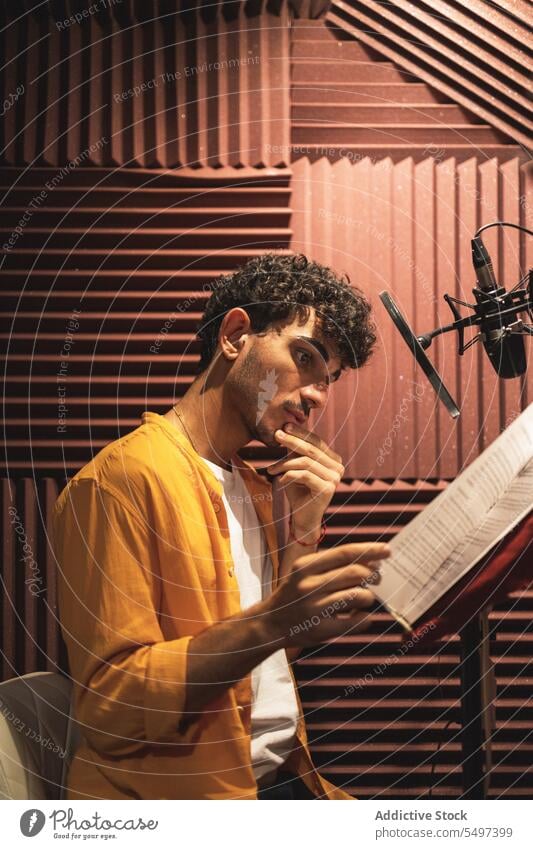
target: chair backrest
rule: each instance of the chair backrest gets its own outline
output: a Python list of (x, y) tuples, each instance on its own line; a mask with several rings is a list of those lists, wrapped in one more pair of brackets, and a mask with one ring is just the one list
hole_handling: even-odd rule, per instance
[(0, 683), (0, 799), (64, 799), (68, 766), (79, 736), (71, 712), (72, 680), (62, 675), (50, 672), (38, 672), (29, 674)]

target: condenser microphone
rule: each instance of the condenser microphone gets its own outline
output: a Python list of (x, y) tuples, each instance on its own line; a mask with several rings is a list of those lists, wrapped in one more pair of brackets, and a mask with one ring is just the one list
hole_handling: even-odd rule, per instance
[(481, 291), (488, 292), (492, 292), (498, 288), (493, 269), (492, 261), (484, 244), (481, 237), (477, 236), (471, 240), (472, 254), (472, 260), (478, 284)]
[(498, 285), (495, 277), (491, 259), (480, 236), (472, 239), (472, 259), (478, 285), (473, 291), (477, 304), (477, 311), (480, 317), (480, 330), (482, 343), (492, 365), (499, 377), (506, 379), (514, 378), (526, 372), (527, 365), (524, 338), (522, 334), (522, 322), (517, 312), (512, 309), (514, 301), (512, 295), (506, 292), (505, 288)]
[[(477, 286), (472, 290), (477, 303), (469, 303), (447, 294), (443, 296), (454, 317), (453, 323), (439, 327), (420, 335), (415, 335), (391, 294), (385, 291), (380, 293), (380, 298), (418, 364), (423, 370), (434, 388), (437, 395), (453, 418), (459, 416), (459, 410), (435, 368), (425, 353), (435, 338), (452, 331), (457, 333), (458, 355), (461, 356), (476, 343), (481, 341), (497, 375), (502, 378), (514, 378), (526, 373), (527, 365), (524, 339), (525, 335), (533, 336), (533, 324), (524, 322), (518, 315), (526, 311), (533, 320), (533, 269), (529, 270), (508, 293), (497, 281), (490, 256), (481, 238), (481, 232), (493, 227), (510, 227), (533, 236), (533, 231), (513, 222), (495, 221), (479, 228), (471, 242), (473, 263)], [(477, 334), (465, 342), (464, 334), (465, 328), (480, 328)], [(459, 305), (474, 311), (471, 315), (461, 316)], [(529, 282), (527, 288), (525, 282), (528, 278)]]

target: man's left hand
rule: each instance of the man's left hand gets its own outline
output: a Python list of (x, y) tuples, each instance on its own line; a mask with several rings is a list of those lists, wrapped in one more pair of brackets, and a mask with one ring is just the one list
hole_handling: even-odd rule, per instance
[(293, 529), (295, 536), (299, 538), (320, 529), (324, 514), (345, 471), (341, 457), (333, 451), (320, 437), (298, 425), (290, 423), (275, 432), (275, 437), (281, 445), (289, 449), (288, 455), (266, 468), (270, 475), (280, 475), (279, 480), (287, 496), (293, 517)]

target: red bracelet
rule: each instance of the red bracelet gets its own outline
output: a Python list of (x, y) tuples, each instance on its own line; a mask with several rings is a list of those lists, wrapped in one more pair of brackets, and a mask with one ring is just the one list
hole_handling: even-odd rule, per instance
[(321, 526), (321, 533), (319, 537), (316, 541), (309, 543), (304, 542), (300, 540), (295, 537), (292, 525), (293, 518), (292, 511), (289, 520), (289, 539), (292, 540), (305, 547), (313, 547), (318, 544), (324, 539), (326, 532), (326, 526), (324, 521), (322, 521)]

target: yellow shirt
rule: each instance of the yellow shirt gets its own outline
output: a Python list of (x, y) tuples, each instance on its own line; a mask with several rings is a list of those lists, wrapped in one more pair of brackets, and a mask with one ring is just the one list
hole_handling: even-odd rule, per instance
[[(70, 480), (55, 504), (52, 520), (53, 545), (58, 565), (58, 594), (60, 619), (74, 685), (74, 712), (85, 739), (75, 753), (69, 772), (67, 798), (134, 799), (256, 799), (257, 787), (252, 770), (250, 748), (251, 678), (250, 673), (210, 704), (193, 723), (179, 725), (184, 710), (187, 650), (193, 636), (207, 627), (240, 611), (240, 594), (232, 563), (228, 525), (222, 501), (222, 484), (176, 428), (164, 416), (145, 411), (140, 427), (106, 446)], [(300, 701), (297, 741), (285, 767), (300, 775), (315, 796), (332, 799), (353, 798), (319, 776), (309, 756)], [(275, 586), (279, 566), (272, 514), (271, 486), (246, 462), (242, 474), (264, 530), (272, 562)]]

